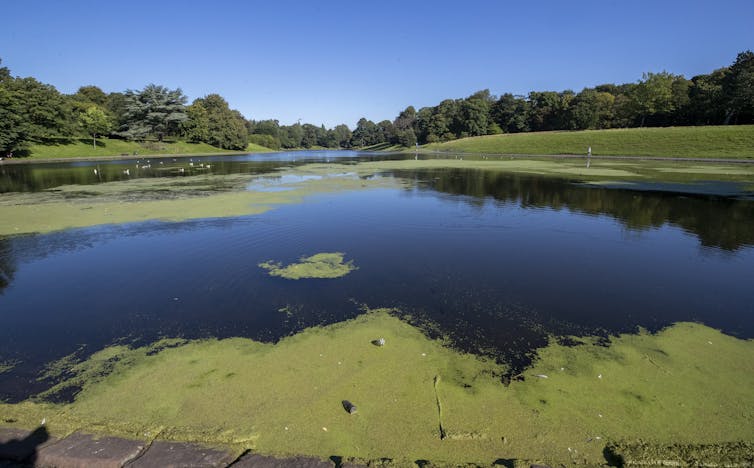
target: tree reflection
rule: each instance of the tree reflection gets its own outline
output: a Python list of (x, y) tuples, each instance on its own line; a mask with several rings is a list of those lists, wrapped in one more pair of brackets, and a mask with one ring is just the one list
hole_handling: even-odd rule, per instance
[(441, 170), (396, 171), (392, 175), (416, 180), (419, 186), (450, 194), (470, 196), (469, 203), (481, 205), (490, 197), (505, 203), (514, 203), (526, 208), (566, 209), (587, 214), (610, 216), (624, 224), (628, 229), (641, 230), (660, 227), (666, 224), (675, 225), (696, 236), (702, 245), (729, 250), (735, 250), (748, 245), (754, 245), (754, 205), (752, 201), (727, 197), (654, 191), (645, 191), (609, 188), (594, 186), (587, 187), (561, 179), (476, 170), (440, 169)]
[(10, 285), (16, 270), (15, 258), (13, 252), (10, 241), (8, 239), (0, 238), (0, 295), (4, 291), (6, 287)]

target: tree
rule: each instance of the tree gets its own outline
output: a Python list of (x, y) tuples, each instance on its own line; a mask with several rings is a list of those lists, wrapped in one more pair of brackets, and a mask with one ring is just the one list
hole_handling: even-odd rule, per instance
[(149, 84), (142, 91), (126, 90), (125, 95), (125, 109), (124, 122), (119, 134), (128, 139), (142, 139), (152, 136), (162, 141), (165, 136), (174, 136), (179, 134), (181, 130), (181, 124), (188, 118), (185, 109), (186, 97), (179, 88), (174, 90), (153, 84)]
[(207, 110), (205, 106), (196, 102), (196, 101), (186, 108), (187, 120), (182, 123), (183, 133), (187, 140), (191, 142), (208, 142), (210, 138), (209, 119)]
[(515, 96), (509, 93), (504, 93), (496, 102), (492, 104), (490, 111), (490, 117), (494, 123), (496, 123), (503, 132), (510, 133), (524, 132), (529, 131), (528, 121), (530, 108), (529, 102), (522, 96)]
[(712, 125), (721, 124), (726, 120), (728, 106), (724, 97), (722, 84), (728, 71), (727, 67), (716, 70), (709, 74), (696, 76), (691, 79), (691, 85), (689, 89), (688, 119), (688, 123), (695, 125)]
[(724, 124), (728, 124), (735, 115), (736, 118), (735, 123), (745, 123), (754, 122), (754, 52), (748, 50), (738, 54), (736, 61), (729, 67), (729, 71), (722, 81), (722, 89), (724, 98), (728, 107), (728, 110)]
[(345, 124), (341, 124), (334, 127), (332, 131), (334, 135), (338, 146), (342, 148), (349, 148), (350, 146), (352, 134), (351, 130)]
[(673, 95), (673, 83), (678, 77), (664, 71), (659, 73), (644, 73), (642, 79), (634, 89), (632, 96), (635, 107), (641, 118), (640, 127), (644, 126), (647, 117), (656, 113), (668, 113), (674, 110)]
[(562, 92), (547, 91), (539, 92), (531, 92), (528, 99), (530, 106), (528, 122), (529, 126), (532, 131), (548, 131), (568, 128), (568, 117), (567, 113), (570, 102), (575, 97), (574, 91), (567, 90)]
[(461, 137), (470, 136), (478, 136), (487, 134), (489, 127), (490, 108), (495, 99), (487, 88), (486, 89), (475, 93), (461, 101), (459, 111), (457, 115), (458, 120), (457, 127), (457, 136)]
[(356, 129), (353, 131), (352, 135), (351, 146), (358, 147), (363, 147), (373, 145), (379, 143), (379, 129), (375, 123), (362, 117), (357, 123)]
[(11, 77), (9, 70), (3, 67), (0, 71), (0, 153), (9, 154), (16, 152), (23, 152), (31, 142), (44, 140), (57, 137), (65, 137), (73, 134), (72, 117), (70, 103), (53, 86), (40, 83), (33, 78), (18, 78)]
[(217, 147), (234, 150), (244, 150), (248, 145), (248, 131), (246, 125), (246, 120), (238, 111), (230, 109), (226, 100), (217, 94), (211, 94), (202, 98), (196, 99), (190, 107), (194, 108), (191, 113), (195, 119), (194, 123), (189, 125), (189, 129), (195, 137), (202, 137), (204, 142)]
[(96, 105), (92, 104), (83, 112), (79, 114), (78, 123), (93, 139), (93, 148), (96, 149), (96, 139), (98, 135), (102, 135), (108, 133), (112, 127), (112, 121), (105, 111)]
[(575, 130), (587, 129), (608, 128), (611, 126), (613, 107), (615, 98), (612, 94), (605, 92), (600, 92), (593, 89), (585, 88), (570, 101), (568, 112), (569, 114), (567, 128)]
[(80, 87), (77, 92), (72, 96), (75, 101), (91, 104), (96, 104), (97, 106), (104, 107), (107, 105), (108, 95), (98, 87), (93, 85), (89, 85)]

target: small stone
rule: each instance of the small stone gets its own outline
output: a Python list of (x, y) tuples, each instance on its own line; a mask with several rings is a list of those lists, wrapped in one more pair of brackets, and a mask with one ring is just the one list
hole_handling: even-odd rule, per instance
[(376, 346), (377, 346), (381, 347), (385, 345), (385, 339), (383, 338), (378, 338), (380, 339), (373, 340), (372, 343), (373, 344)]
[(326, 432), (329, 430), (325, 427), (322, 427), (322, 430)]
[(353, 414), (356, 413), (357, 409), (355, 405), (349, 401), (347, 400), (343, 400), (342, 403), (343, 407), (349, 414)]

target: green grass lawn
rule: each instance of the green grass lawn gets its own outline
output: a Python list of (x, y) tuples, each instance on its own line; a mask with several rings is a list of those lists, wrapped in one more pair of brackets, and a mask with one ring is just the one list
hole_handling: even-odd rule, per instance
[[(114, 139), (102, 138), (97, 140), (97, 148), (93, 147), (91, 139), (60, 140), (60, 143), (47, 145), (37, 144), (31, 146), (29, 159), (43, 159), (112, 156), (141, 154), (139, 155), (198, 154), (227, 153), (232, 151), (222, 149), (203, 143), (190, 143), (182, 141), (168, 142), (148, 142), (144, 143)], [(254, 144), (249, 144), (247, 151), (252, 152), (269, 152), (273, 150)]]
[(754, 125), (745, 126), (723, 126), (644, 128), (576, 131), (534, 132), (528, 133), (493, 135), (468, 138), (442, 143), (424, 145), (423, 150), (457, 152), (508, 154), (537, 154), (541, 155), (570, 154), (586, 155), (588, 146), (591, 146), (593, 155), (685, 157), (702, 158), (727, 158), (754, 159)]

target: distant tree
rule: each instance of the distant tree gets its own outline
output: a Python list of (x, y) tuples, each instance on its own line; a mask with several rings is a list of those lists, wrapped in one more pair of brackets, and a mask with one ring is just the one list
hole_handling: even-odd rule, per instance
[(262, 120), (260, 121), (250, 121), (247, 125), (249, 129), (249, 133), (254, 134), (262, 134), (269, 135), (275, 138), (278, 138), (280, 134), (280, 126), (278, 120)]
[(73, 134), (73, 118), (70, 105), (67, 99), (56, 90), (53, 86), (40, 83), (33, 78), (12, 78), (7, 68), (0, 68), (0, 153), (7, 154), (24, 151), (31, 142), (37, 142), (56, 137), (66, 137)]
[(586, 88), (572, 99), (569, 104), (567, 129), (571, 129), (575, 130), (586, 129), (610, 128), (612, 120), (613, 106), (615, 99), (613, 95), (609, 93), (596, 91), (595, 89)]
[(351, 140), (352, 134), (351, 130), (345, 124), (341, 124), (334, 127), (332, 131), (335, 137), (338, 146), (342, 148), (350, 148), (351, 144)]
[(248, 131), (246, 125), (246, 120), (238, 111), (230, 109), (226, 100), (218, 94), (211, 94), (195, 100), (192, 104), (191, 115), (196, 119), (195, 124), (189, 129), (197, 135), (206, 134), (204, 142), (223, 149), (244, 150), (248, 145)]
[(748, 50), (739, 53), (735, 61), (729, 68), (729, 70), (722, 82), (723, 97), (728, 107), (728, 111), (724, 123), (729, 124), (732, 119), (734, 123), (749, 123), (754, 122), (754, 52)]
[(530, 106), (528, 117), (528, 125), (532, 131), (546, 131), (564, 129), (568, 128), (568, 108), (575, 95), (573, 91), (567, 90), (562, 92), (546, 91), (538, 92), (534, 91), (530, 93), (528, 98)]
[(724, 97), (722, 84), (728, 71), (727, 67), (716, 70), (709, 74), (696, 76), (691, 79), (691, 84), (689, 90), (688, 119), (688, 123), (696, 125), (716, 125), (721, 124), (726, 120), (728, 106)]
[(96, 139), (98, 135), (103, 135), (109, 133), (112, 127), (112, 121), (109, 115), (101, 108), (94, 104), (90, 104), (88, 108), (83, 112), (79, 114), (78, 121), (79, 125), (93, 138), (93, 148), (96, 149)]
[(180, 89), (170, 90), (166, 87), (153, 84), (149, 84), (142, 91), (126, 90), (125, 95), (123, 123), (119, 135), (132, 140), (146, 138), (150, 136), (156, 137), (160, 142), (166, 136), (180, 134), (183, 122), (188, 119), (185, 106), (187, 99)]
[(183, 134), (188, 141), (193, 142), (208, 142), (210, 139), (210, 123), (207, 109), (203, 104), (195, 102), (186, 108), (187, 119), (182, 124)]
[(396, 129), (393, 123), (389, 120), (385, 119), (386, 120), (381, 121), (376, 124), (377, 129), (372, 144), (384, 143), (388, 142), (392, 144), (397, 144), (396, 133)]
[(94, 104), (102, 108), (106, 108), (108, 99), (108, 95), (98, 87), (93, 85), (81, 86), (76, 93), (72, 97), (77, 101), (89, 104)]
[(459, 110), (455, 117), (459, 120), (456, 126), (457, 136), (461, 137), (486, 135), (489, 127), (490, 110), (495, 98), (491, 95), (489, 90), (486, 89), (475, 93), (460, 102)]
[(281, 143), (279, 138), (275, 138), (270, 135), (264, 134), (251, 134), (247, 136), (250, 144), (251, 143), (275, 150), (279, 150), (281, 147)]
[(290, 126), (280, 126), (280, 133), (281, 147), (290, 149), (302, 147), (303, 133), (302, 126), (298, 123)]
[(673, 95), (673, 83), (677, 77), (664, 71), (659, 73), (644, 73), (642, 79), (634, 89), (632, 96), (635, 108), (641, 118), (639, 126), (643, 127), (648, 116), (658, 113), (668, 113), (674, 110)]
[(529, 131), (528, 120), (530, 108), (529, 102), (523, 96), (515, 96), (509, 93), (505, 93), (491, 106), (490, 113), (490, 117), (494, 123), (496, 123), (503, 132), (510, 133), (524, 132)]
[(319, 144), (319, 128), (311, 124), (306, 123), (301, 126), (302, 132), (301, 146), (305, 148), (310, 148)]
[(356, 127), (352, 134), (351, 146), (358, 147), (363, 147), (373, 145), (380, 142), (380, 132), (378, 126), (373, 122), (362, 117), (357, 123)]

